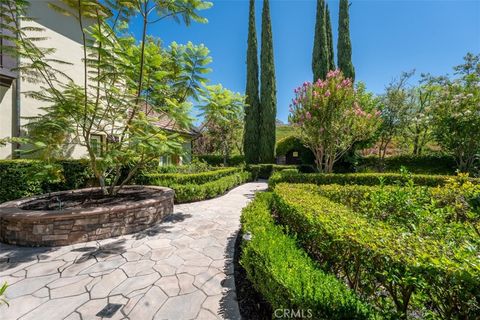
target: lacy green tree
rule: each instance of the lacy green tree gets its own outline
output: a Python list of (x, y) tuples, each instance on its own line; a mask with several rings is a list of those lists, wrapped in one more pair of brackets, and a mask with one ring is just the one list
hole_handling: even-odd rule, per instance
[(459, 77), (457, 79), (449, 80), (443, 88), (436, 102), (437, 106), (433, 115), (433, 127), (435, 139), (441, 146), (446, 151), (455, 157), (459, 171), (465, 172), (472, 171), (479, 162), (480, 154), (480, 55), (475, 55), (468, 53), (464, 59), (464, 64), (458, 66), (453, 69)]
[(329, 50), (328, 46), (329, 44), (327, 30), (327, 22), (325, 2), (324, 0), (317, 0), (316, 18), (313, 51), (312, 57), (312, 61), (313, 81), (320, 79), (324, 80), (329, 70), (331, 70), (329, 63)]
[(241, 137), (241, 133), (243, 129), (243, 122), (245, 106), (245, 97), (239, 93), (235, 93), (225, 88), (221, 85), (215, 85), (213, 86), (207, 86), (208, 95), (204, 98), (205, 104), (200, 106), (204, 120), (205, 136), (213, 148), (210, 148), (223, 156), (223, 162), (226, 166), (229, 158), (235, 149), (239, 150), (242, 144)]
[(269, 4), (269, 0), (264, 0), (263, 4), (262, 21), (261, 54), (261, 112), (261, 122), (259, 140), (259, 161), (262, 163), (272, 163), (274, 162), (276, 117), (276, 84), (273, 46), (272, 31)]
[[(190, 104), (188, 97), (196, 98), (197, 85), (205, 82), (202, 75), (208, 71), (205, 65), (193, 65), (192, 60), (196, 54), (205, 55), (206, 51), (202, 48), (195, 49), (190, 44), (174, 53), (186, 59), (180, 68), (191, 68), (190, 72), (172, 69), (176, 75), (173, 80), (162, 79), (167, 74), (162, 74), (160, 52), (155, 53), (153, 46), (149, 46), (148, 27), (161, 20), (170, 18), (188, 25), (193, 21), (203, 23), (208, 22), (199, 15), (198, 11), (209, 8), (211, 3), (199, 0), (177, 0), (173, 1), (145, 0), (126, 1), (62, 0), (62, 6), (51, 4), (51, 8), (72, 18), (72, 26), (76, 26), (82, 35), (84, 83), (75, 83), (59, 70), (58, 66), (67, 63), (53, 58), (54, 49), (41, 48), (42, 30), (28, 25), (30, 18), (26, 15), (29, 2), (21, 0), (4, 0), (2, 4), (2, 21), (15, 36), (14, 48), (10, 51), (23, 59), (19, 69), (24, 78), (38, 84), (41, 90), (27, 93), (45, 104), (44, 113), (37, 118), (42, 122), (48, 116), (59, 125), (64, 125), (58, 119), (68, 122), (67, 129), (77, 143), (87, 150), (90, 166), (105, 195), (115, 195), (146, 164), (169, 152), (180, 151), (182, 140), (178, 135), (166, 131), (155, 124), (163, 112), (174, 118), (177, 112), (184, 113)], [(150, 80), (164, 81), (174, 89), (172, 94), (166, 93), (161, 106), (147, 105), (153, 93)], [(128, 27), (128, 21), (139, 18), (141, 22), (141, 42), (137, 47)], [(99, 133), (106, 135), (109, 143), (99, 153), (97, 142), (92, 136)], [(203, 58), (203, 62), (208, 63), (210, 58)]]
[(356, 142), (365, 141), (373, 134), (379, 123), (379, 112), (375, 110), (366, 111), (359, 103), (359, 99), (350, 78), (345, 78), (339, 69), (328, 73), (324, 81), (320, 79), (314, 83), (306, 82), (301, 86), (295, 89), (295, 97), (291, 106), (289, 120), (300, 130), (302, 142), (314, 153), (317, 170), (322, 173), (332, 173), (335, 162), (348, 152)]
[(247, 79), (245, 92), (246, 96), (245, 122), (244, 137), (243, 141), (244, 147), (245, 159), (248, 164), (258, 163), (259, 157), (259, 135), (261, 122), (259, 92), (258, 50), (255, 20), (255, 0), (250, 0), (249, 15), (248, 37), (247, 60)]
[(355, 74), (354, 67), (352, 61), (352, 49), (350, 37), (349, 22), (349, 4), (348, 0), (340, 0), (339, 7), (339, 17), (338, 32), (337, 55), (337, 59), (338, 67), (343, 73), (346, 77), (355, 80)]
[(326, 5), (326, 30), (328, 49), (328, 60), (329, 70), (334, 70), (336, 69), (333, 45), (333, 39), (331, 23), (330, 17), (330, 13), (329, 8), (327, 3)]

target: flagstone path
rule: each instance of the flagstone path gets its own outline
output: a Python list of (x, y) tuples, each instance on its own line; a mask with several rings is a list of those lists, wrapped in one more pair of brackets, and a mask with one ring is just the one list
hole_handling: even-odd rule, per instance
[(240, 225), (239, 219), (242, 208), (253, 198), (254, 192), (266, 189), (265, 182), (246, 183), (215, 199), (175, 206), (174, 213), (154, 227), (135, 234), (110, 239), (54, 248), (27, 248), (0, 244), (0, 283), (7, 281), (9, 285), (6, 296), (10, 306), (0, 305), (0, 319), (72, 320), (102, 319), (96, 315), (109, 305), (106, 311), (114, 311), (113, 315), (103, 319), (130, 319), (134, 320), (163, 319), (240, 319), (236, 298), (232, 264), (235, 238)]

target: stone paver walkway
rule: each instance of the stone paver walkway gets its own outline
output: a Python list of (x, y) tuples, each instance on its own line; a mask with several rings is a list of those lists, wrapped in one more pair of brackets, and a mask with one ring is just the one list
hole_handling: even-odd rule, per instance
[(17, 319), (45, 319), (54, 320), (61, 319), (76, 320), (99, 319), (96, 315), (109, 304), (120, 305), (118, 310), (109, 319), (130, 319), (134, 320), (161, 319), (240, 319), (236, 300), (232, 261), (235, 239), (239, 226), (240, 211), (252, 197), (255, 191), (266, 189), (266, 183), (258, 182), (245, 184), (216, 199), (175, 206), (175, 211), (164, 222), (142, 232), (111, 239), (55, 248), (26, 248), (0, 244), (0, 282), (7, 281), (10, 285), (7, 291), (7, 298), (11, 307), (0, 306), (0, 320)]

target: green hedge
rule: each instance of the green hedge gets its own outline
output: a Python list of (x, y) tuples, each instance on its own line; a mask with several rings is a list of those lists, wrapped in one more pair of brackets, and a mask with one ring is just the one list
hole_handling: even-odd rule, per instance
[(205, 200), (222, 195), (229, 190), (237, 186), (246, 182), (251, 181), (251, 174), (248, 172), (238, 172), (224, 176), (216, 180), (212, 180), (208, 182), (201, 184), (190, 183), (186, 184), (160, 184), (162, 185), (174, 189), (175, 193), (175, 203), (182, 203)]
[[(223, 156), (219, 155), (199, 155), (194, 157), (197, 159), (200, 161), (205, 162), (209, 165), (212, 166), (220, 166), (224, 165), (224, 163)], [(227, 159), (227, 165), (230, 166), (237, 166), (241, 165), (245, 163), (245, 157), (242, 155), (234, 155), (236, 156), (232, 156)]]
[(286, 226), (296, 235), (303, 246), (324, 268), (342, 278), (354, 289), (375, 303), (378, 308), (396, 317), (404, 317), (414, 312), (421, 318), (466, 319), (477, 319), (480, 315), (480, 267), (478, 259), (478, 243), (473, 239), (458, 247), (453, 246), (447, 241), (436, 237), (420, 236), (415, 232), (408, 232), (377, 219), (370, 219), (354, 212), (345, 206), (320, 195), (321, 186), (282, 183), (274, 187), (275, 211), (279, 218), (280, 223)]
[(295, 240), (285, 234), (280, 226), (275, 225), (271, 213), (272, 193), (264, 193), (258, 195), (243, 211), (241, 219), (243, 234), (251, 233), (252, 239), (248, 241), (244, 241), (242, 245), (241, 265), (245, 268), (248, 278), (274, 309), (285, 309), (302, 310), (307, 314), (310, 309), (312, 319), (373, 319), (374, 315), (372, 309), (357, 298), (355, 294), (333, 276), (325, 274), (307, 255), (304, 250), (298, 248)]
[(249, 165), (245, 168), (252, 173), (252, 176), (254, 180), (261, 179), (269, 179), (269, 178), (273, 173), (287, 170), (290, 173), (294, 173), (298, 171), (297, 166), (293, 165), (286, 165), (266, 164), (258, 164), (254, 165)]
[(446, 155), (426, 155), (422, 156), (405, 155), (386, 157), (382, 162), (378, 156), (372, 156), (359, 158), (355, 168), (359, 171), (377, 171), (398, 172), (402, 167), (406, 167), (411, 173), (426, 174), (439, 174), (454, 175), (457, 167), (455, 160), (453, 157)]
[(242, 172), (244, 170), (240, 168), (223, 168), (219, 169), (205, 172), (188, 174), (180, 173), (161, 173), (145, 174), (142, 178), (138, 178), (137, 182), (141, 181), (143, 185), (144, 184), (159, 185), (166, 184), (164, 185), (183, 184), (203, 184), (212, 181), (217, 180), (222, 177), (236, 173)]
[(0, 160), (0, 202), (8, 201), (25, 197), (54, 191), (75, 189), (85, 187), (91, 181), (93, 176), (86, 160), (65, 160), (57, 161), (63, 168), (64, 181), (57, 183), (50, 183), (44, 178), (33, 175), (42, 167), (46, 164), (41, 161), (35, 160)]
[[(336, 184), (345, 185), (349, 184), (370, 185), (378, 185), (382, 183), (386, 185), (400, 183), (398, 182), (405, 183), (411, 180), (417, 185), (430, 186), (440, 186), (445, 184), (453, 176), (433, 175), (416, 175), (418, 174), (409, 175), (393, 173), (363, 173), (341, 174), (306, 174), (287, 172), (279, 172), (272, 175), (269, 180), (269, 185), (272, 189), (277, 184), (282, 182), (293, 183), (307, 183), (320, 185), (329, 184)], [(479, 179), (470, 178), (471, 182), (479, 183)]]

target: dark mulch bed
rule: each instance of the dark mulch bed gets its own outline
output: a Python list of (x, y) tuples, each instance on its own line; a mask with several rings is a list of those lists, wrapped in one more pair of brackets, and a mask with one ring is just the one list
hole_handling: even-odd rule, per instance
[(250, 281), (248, 280), (245, 269), (240, 265), (242, 234), (243, 233), (239, 232), (235, 243), (234, 266), (235, 285), (236, 287), (237, 298), (241, 315), (243, 319), (256, 320), (263, 320), (272, 319), (272, 315), (273, 313), (270, 305), (266, 302), (261, 294), (257, 292)]
[(106, 196), (99, 190), (90, 190), (83, 192), (68, 193), (47, 197), (39, 198), (28, 202), (21, 206), (22, 209), (27, 210), (49, 210), (70, 209), (81, 208), (86, 209), (107, 206), (113, 206), (130, 202), (135, 202), (145, 200), (151, 198), (152, 194), (159, 192), (157, 190), (138, 188), (126, 189), (121, 190), (116, 196)]

